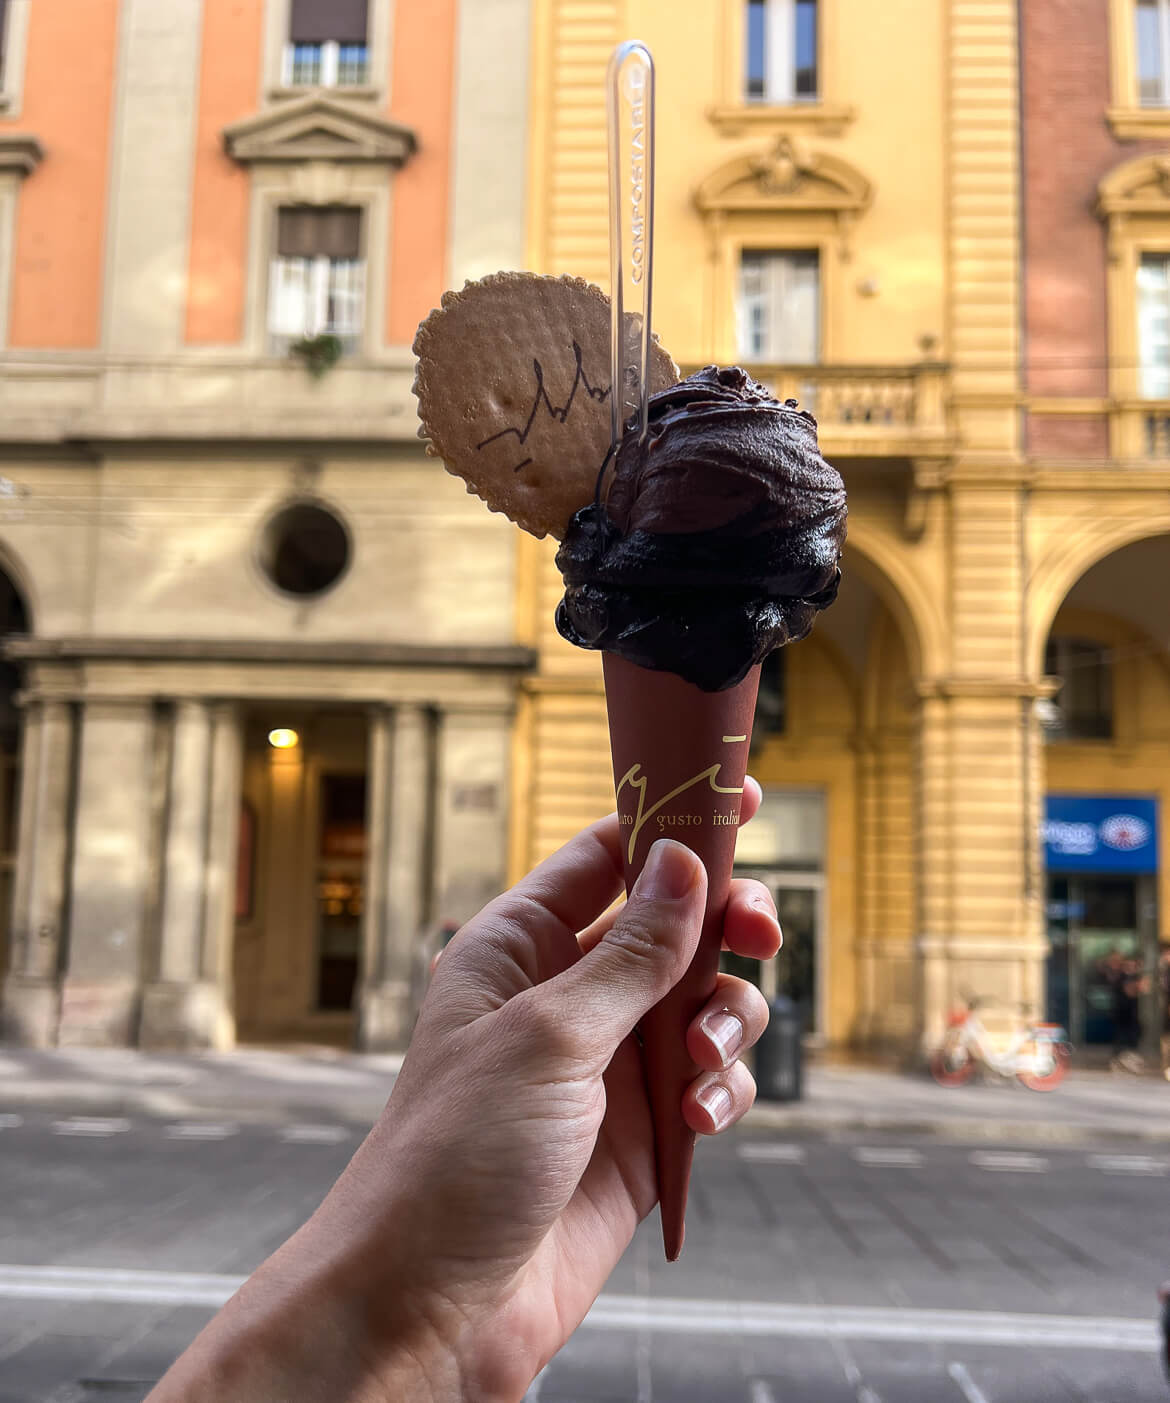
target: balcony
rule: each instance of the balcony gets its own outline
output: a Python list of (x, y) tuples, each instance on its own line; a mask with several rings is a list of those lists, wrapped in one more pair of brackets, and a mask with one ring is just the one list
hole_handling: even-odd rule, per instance
[[(817, 418), (821, 449), (828, 458), (868, 458), (928, 456), (946, 453), (949, 443), (945, 397), (947, 366), (934, 361), (901, 366), (826, 365), (806, 366), (748, 363), (744, 367), (780, 400), (794, 399)], [(700, 367), (687, 366), (685, 374)]]

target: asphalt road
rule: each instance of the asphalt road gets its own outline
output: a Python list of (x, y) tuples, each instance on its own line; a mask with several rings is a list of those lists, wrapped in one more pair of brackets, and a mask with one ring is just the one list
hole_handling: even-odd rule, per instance
[[(530, 1403), (973, 1403), (1168, 1403), (1156, 1349), (1154, 1289), (1170, 1272), (1170, 1148), (1086, 1147), (1039, 1150), (863, 1135), (780, 1137), (755, 1129), (700, 1148), (683, 1260), (672, 1267), (662, 1260), (655, 1220), (643, 1227), (590, 1319), (530, 1391)], [(140, 1399), (235, 1284), (310, 1213), (359, 1141), (354, 1126), (92, 1118), (27, 1110), (0, 1118), (0, 1403), (125, 1403)]]

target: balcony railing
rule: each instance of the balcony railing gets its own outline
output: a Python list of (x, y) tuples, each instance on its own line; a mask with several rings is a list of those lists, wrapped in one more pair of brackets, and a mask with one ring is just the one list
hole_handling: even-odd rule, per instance
[(924, 452), (926, 445), (946, 440), (945, 364), (930, 362), (899, 366), (820, 365), (807, 366), (749, 363), (744, 367), (780, 400), (794, 399), (817, 419), (822, 445), (830, 445), (835, 451), (877, 456)]

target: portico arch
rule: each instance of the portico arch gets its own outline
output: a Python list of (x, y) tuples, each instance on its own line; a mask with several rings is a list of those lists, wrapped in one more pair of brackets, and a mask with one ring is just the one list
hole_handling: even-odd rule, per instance
[(1061, 533), (1051, 550), (1037, 562), (1029, 587), (1031, 605), (1027, 637), (1027, 655), (1030, 672), (1034, 677), (1042, 673), (1045, 646), (1055, 618), (1064, 600), (1079, 578), (1095, 565), (1124, 547), (1144, 539), (1170, 534), (1170, 508), (1154, 509), (1152, 503), (1143, 503), (1142, 515), (1109, 519), (1096, 517), (1077, 529)]

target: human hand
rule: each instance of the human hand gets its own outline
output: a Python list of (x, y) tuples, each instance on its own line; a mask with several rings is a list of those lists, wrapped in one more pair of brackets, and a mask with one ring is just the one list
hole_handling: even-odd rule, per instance
[[(706, 873), (691, 851), (667, 839), (657, 843), (630, 900), (609, 911), (622, 886), (618, 828), (613, 815), (583, 832), (462, 928), (439, 960), (407, 1057), (387, 1108), (316, 1215), (257, 1275), (267, 1281), (259, 1314), (270, 1323), (290, 1290), (300, 1292), (303, 1319), (323, 1322), (351, 1360), (344, 1386), (333, 1371), (322, 1398), (516, 1400), (581, 1321), (656, 1198), (653, 1135), (634, 1027), (685, 971), (697, 944), (706, 893)], [(703, 1071), (684, 1096), (683, 1116), (698, 1134), (713, 1134), (735, 1123), (754, 1100), (754, 1082), (735, 1056), (755, 1042), (767, 1022), (767, 1005), (755, 986), (721, 974), (715, 993), (688, 1030), (688, 1050)], [(770, 959), (781, 943), (771, 896), (760, 883), (734, 881), (724, 924), (725, 945), (741, 955)], [(744, 822), (757, 810), (761, 791), (749, 780), (741, 803)], [(306, 1365), (328, 1371), (328, 1351), (315, 1350)], [(279, 1332), (286, 1351), (299, 1348), (287, 1327)]]

